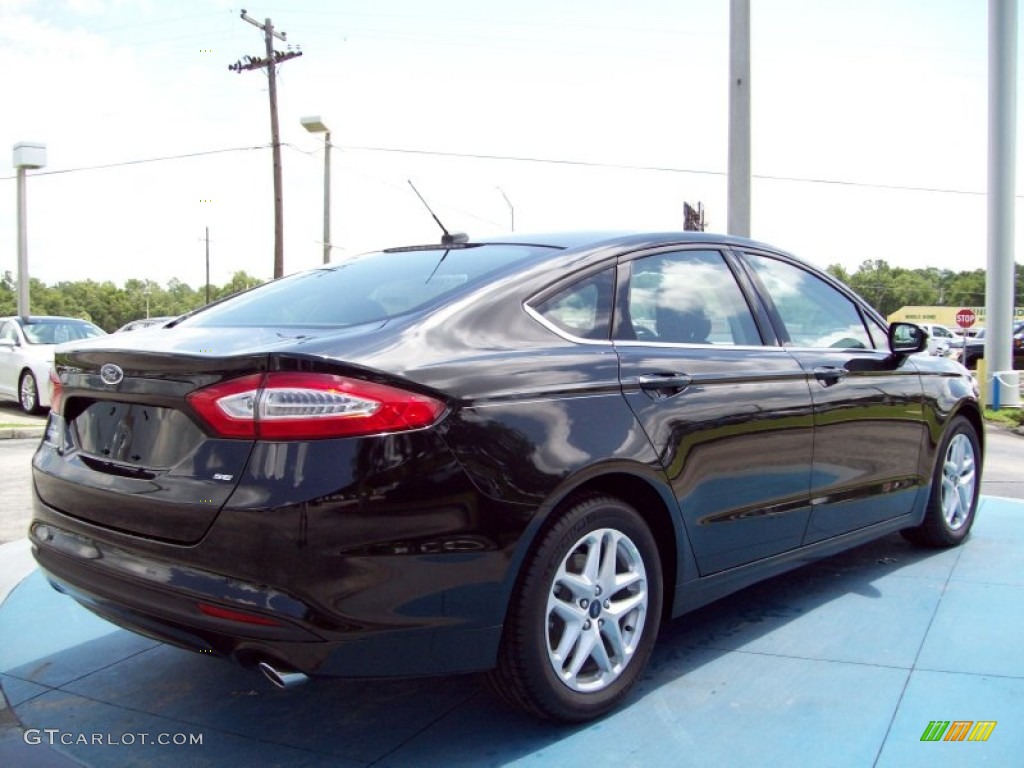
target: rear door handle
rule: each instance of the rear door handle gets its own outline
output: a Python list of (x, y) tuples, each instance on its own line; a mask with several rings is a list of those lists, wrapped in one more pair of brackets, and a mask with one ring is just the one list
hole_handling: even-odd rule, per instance
[(692, 379), (689, 375), (681, 373), (670, 373), (666, 372), (642, 375), (637, 378), (639, 387), (650, 394), (657, 397), (669, 397), (681, 392), (690, 385)]
[(817, 380), (825, 386), (831, 386), (837, 383), (846, 377), (848, 370), (842, 367), (826, 366), (821, 366), (814, 369), (814, 374)]

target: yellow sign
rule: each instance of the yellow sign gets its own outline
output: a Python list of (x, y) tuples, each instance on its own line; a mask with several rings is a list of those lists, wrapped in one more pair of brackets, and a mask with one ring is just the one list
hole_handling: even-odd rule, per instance
[[(944, 325), (950, 328), (957, 328), (956, 315), (960, 309), (968, 308), (974, 311), (976, 318), (975, 327), (983, 327), (985, 323), (986, 312), (984, 307), (940, 306), (904, 306), (887, 317), (889, 323), (898, 321)], [(1017, 307), (1014, 311), (1014, 320), (1024, 319), (1024, 307)]]

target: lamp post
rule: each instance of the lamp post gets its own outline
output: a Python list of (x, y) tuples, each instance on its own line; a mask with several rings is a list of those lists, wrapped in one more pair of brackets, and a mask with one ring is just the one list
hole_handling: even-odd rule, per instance
[(331, 134), (329, 128), (324, 124), (319, 116), (301, 117), (300, 122), (310, 133), (325, 133), (324, 184), (323, 260), (324, 265), (329, 263), (331, 247), (330, 242), (330, 169), (331, 145)]
[(46, 164), (46, 148), (45, 144), (22, 142), (13, 147), (13, 164), (17, 171), (18, 261), (18, 292), (17, 303), (18, 315), (26, 322), (29, 315), (30, 303), (27, 246), (26, 170), (43, 168)]

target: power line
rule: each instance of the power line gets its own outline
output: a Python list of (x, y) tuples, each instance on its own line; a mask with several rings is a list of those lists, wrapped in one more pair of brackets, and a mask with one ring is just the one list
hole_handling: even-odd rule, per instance
[[(550, 158), (482, 153), (470, 153), (395, 147), (331, 144), (336, 149), (343, 150), (387, 153), (531, 163), (624, 170), (717, 176), (727, 176), (725, 171), (702, 169), (578, 160), (563, 158)], [(859, 182), (839, 179), (762, 174), (753, 174), (753, 178), (760, 180), (853, 187), (857, 188), (979, 196), (984, 196), (987, 192), (951, 188)], [(98, 165), (33, 172), (32, 177), (102, 169), (236, 152), (267, 149), (273, 145), (265, 144), (253, 146), (228, 148), (176, 155), (136, 159)], [(319, 154), (321, 149), (309, 151), (282, 141), (280, 145), (307, 155)], [(16, 176), (0, 176), (0, 180), (11, 180)], [(1024, 199), (1024, 195), (1017, 194), (1016, 199)]]
[[(613, 163), (570, 159), (475, 153), (465, 153), (405, 148), (334, 144), (336, 148), (345, 150), (390, 153), (423, 155), (469, 159), (478, 159), (547, 164), (627, 170), (719, 176), (728, 176), (726, 171), (663, 166)], [(984, 196), (987, 192), (980, 191), (908, 185), (897, 185), (830, 179), (761, 174), (752, 174), (753, 178), (762, 180), (833, 185), (902, 191), (911, 191), (978, 196)]]
[[(270, 144), (253, 146), (216, 149), (176, 155), (128, 160), (90, 166), (81, 166), (72, 168), (34, 171), (32, 174), (33, 178), (40, 176), (106, 169), (126, 166), (192, 158), (226, 153), (267, 149)], [(17, 178), (14, 176), (1, 176), (0, 180), (7, 180)]]

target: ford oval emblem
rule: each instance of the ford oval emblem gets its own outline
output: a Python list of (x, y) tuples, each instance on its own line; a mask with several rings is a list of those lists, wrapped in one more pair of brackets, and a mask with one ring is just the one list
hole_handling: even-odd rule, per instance
[(119, 366), (111, 363), (106, 363), (100, 369), (100, 377), (105, 384), (112, 385), (118, 384), (122, 381), (124, 376), (123, 371)]

